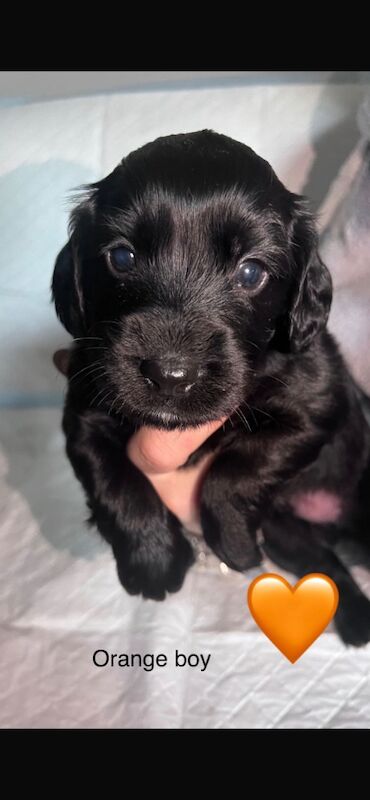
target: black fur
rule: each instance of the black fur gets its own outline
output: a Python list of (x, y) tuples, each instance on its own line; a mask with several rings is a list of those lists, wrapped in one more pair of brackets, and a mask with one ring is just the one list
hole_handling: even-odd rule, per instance
[[(255, 532), (262, 527), (267, 555), (299, 576), (316, 570), (334, 578), (341, 594), (336, 624), (344, 642), (360, 645), (370, 640), (370, 605), (333, 550), (342, 536), (368, 538), (370, 501), (364, 478), (370, 467), (370, 438), (358, 391), (326, 326), (331, 300), (331, 278), (318, 253), (314, 222), (302, 198), (287, 191), (267, 163), (246, 146), (209, 130), (196, 133), (161, 138), (128, 155), (107, 178), (89, 187), (71, 217), (70, 240), (57, 259), (53, 280), (53, 297), (62, 322), (75, 339), (69, 369), (69, 384), (63, 423), (70, 461), (86, 492), (92, 520), (112, 546), (120, 580), (128, 592), (158, 599), (179, 589), (194, 555), (176, 517), (163, 506), (150, 483), (125, 456), (125, 445), (135, 429), (144, 424), (170, 429), (191, 427), (227, 415), (230, 419), (187, 462), (194, 463), (205, 453), (222, 446), (204, 481), (201, 498), (201, 519), (205, 540), (224, 563), (241, 572), (261, 561)], [(139, 366), (144, 360), (186, 359), (200, 369), (199, 378), (188, 393), (162, 397), (144, 378)], [(343, 513), (335, 524), (313, 525), (294, 516), (289, 499), (300, 489), (326, 488), (340, 495)], [(270, 278), (260, 291), (251, 295), (233, 280), (238, 264), (245, 257), (263, 262)], [(122, 275), (115, 274), (109, 262), (109, 250), (127, 244), (136, 254), (136, 265)]]

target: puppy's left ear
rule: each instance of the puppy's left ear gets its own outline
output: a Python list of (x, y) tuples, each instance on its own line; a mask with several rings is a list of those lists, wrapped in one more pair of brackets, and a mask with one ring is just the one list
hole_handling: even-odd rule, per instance
[(296, 199), (291, 232), (291, 247), (295, 284), (290, 301), (290, 308), (288, 322), (289, 351), (296, 353), (305, 350), (311, 343), (317, 334), (325, 328), (329, 315), (332, 297), (332, 278), (327, 268), (322, 262), (318, 252), (318, 237), (313, 217), (307, 209), (304, 202), (300, 197)]
[(55, 305), (57, 314), (67, 331), (74, 337), (80, 337), (85, 335), (87, 327), (87, 316), (85, 296), (83, 285), (83, 269), (88, 243), (92, 238), (92, 222), (94, 214), (94, 197), (95, 183), (90, 186), (80, 187), (88, 192), (87, 197), (75, 207), (70, 217), (69, 228), (70, 236), (69, 240), (59, 253), (55, 262), (52, 280), (52, 299)]
[(55, 263), (52, 281), (52, 299), (54, 302), (57, 314), (62, 323), (66, 329), (73, 337), (81, 336), (85, 333), (83, 302), (79, 276), (79, 269), (76, 255), (73, 250), (73, 245), (70, 239), (59, 253)]

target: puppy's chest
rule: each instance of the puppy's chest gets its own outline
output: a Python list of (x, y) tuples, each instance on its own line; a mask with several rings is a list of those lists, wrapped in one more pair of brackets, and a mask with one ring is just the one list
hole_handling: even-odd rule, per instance
[(184, 468), (192, 466), (198, 463), (204, 456), (216, 451), (222, 452), (242, 443), (248, 444), (252, 444), (257, 447), (263, 436), (266, 443), (266, 433), (268, 441), (268, 428), (272, 425), (268, 415), (261, 412), (243, 412), (236, 414), (227, 420), (225, 424), (203, 443), (203, 445), (191, 455), (185, 464)]

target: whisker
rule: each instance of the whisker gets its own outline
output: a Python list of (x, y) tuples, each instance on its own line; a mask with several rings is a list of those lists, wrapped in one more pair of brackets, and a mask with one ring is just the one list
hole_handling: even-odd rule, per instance
[(103, 338), (101, 337), (76, 337), (78, 338), (73, 338), (73, 342), (83, 341), (90, 340), (98, 340), (103, 341)]
[(235, 413), (238, 417), (242, 423), (243, 428), (244, 426), (244, 424), (242, 419), (237, 408), (235, 408), (233, 413)]
[(265, 377), (272, 379), (280, 383), (286, 387), (287, 388), (289, 388), (289, 384), (285, 382), (281, 379), (276, 377), (276, 376), (268, 374), (269, 375), (265, 375)]
[(253, 418), (254, 423), (257, 425), (257, 421), (253, 412), (253, 410), (251, 406), (246, 402), (248, 401), (244, 401), (241, 405), (240, 407), (241, 409), (244, 404), (246, 406), (248, 410), (251, 414)]
[(245, 417), (242, 413), (238, 407), (235, 411), (236, 415), (238, 416), (246, 430), (250, 431), (251, 433), (251, 429)]
[(248, 421), (244, 414), (242, 412), (240, 408), (238, 408), (238, 412), (241, 417), (244, 421), (247, 428), (248, 428), (249, 432), (252, 432), (252, 430), (251, 426), (250, 426)]
[(110, 415), (112, 412), (114, 408), (115, 404), (117, 400), (117, 396), (116, 395), (113, 399), (113, 402), (112, 402), (110, 407), (108, 411), (108, 415)]
[(84, 367), (76, 373), (73, 374), (70, 379), (70, 383), (71, 383), (80, 375), (88, 370), (90, 370), (89, 371), (85, 377), (88, 377), (89, 375), (94, 373), (100, 370), (104, 373), (105, 369), (103, 365), (101, 364), (96, 364), (96, 363), (92, 365), (88, 365)]
[[(260, 413), (261, 413), (265, 415), (271, 419), (274, 420), (274, 417), (272, 415), (265, 411), (257, 407), (253, 407), (253, 409)], [(252, 411), (252, 408), (251, 409)]]
[(111, 389), (110, 388), (105, 396), (100, 399), (98, 405), (97, 403), (97, 408), (101, 407), (102, 403), (106, 401), (111, 395), (113, 390)]
[(244, 341), (249, 344), (253, 346), (258, 350), (261, 351), (261, 349), (257, 344), (252, 341), (248, 339), (245, 339)]
[[(123, 401), (120, 406), (119, 405), (116, 411), (117, 415), (120, 416), (123, 410), (124, 406), (124, 401)], [(120, 424), (121, 426), (123, 423), (123, 419), (121, 419)], [(115, 399), (118, 400), (118, 397)]]
[(106, 390), (106, 385), (105, 385), (95, 394), (93, 399), (89, 401), (89, 404), (90, 406), (94, 404), (97, 400)]

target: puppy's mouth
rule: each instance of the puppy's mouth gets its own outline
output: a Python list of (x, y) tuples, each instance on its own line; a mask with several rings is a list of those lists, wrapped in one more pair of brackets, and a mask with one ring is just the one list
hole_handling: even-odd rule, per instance
[(175, 397), (159, 398), (154, 393), (149, 391), (146, 397), (138, 397), (138, 404), (133, 405), (130, 397), (126, 395), (125, 401), (122, 405), (122, 415), (129, 419), (134, 423), (140, 426), (144, 425), (167, 430), (194, 428), (227, 416), (231, 416), (242, 400), (240, 393), (235, 394), (229, 389), (221, 389), (210, 391), (205, 387), (198, 387), (196, 396), (190, 390), (186, 397)]
[(237, 357), (236, 348), (223, 342), (222, 354), (204, 348), (202, 353), (199, 345), (191, 351), (189, 345), (185, 354), (173, 348), (166, 351), (163, 347), (158, 350), (146, 348), (145, 354), (123, 353), (122, 344), (113, 349), (113, 357), (106, 362), (105, 373), (110, 386), (117, 398), (113, 405), (113, 411), (137, 424), (172, 430), (199, 426), (232, 414), (244, 399), (246, 387), (251, 385), (252, 371), (245, 361)]
[(196, 428), (210, 422), (214, 421), (219, 417), (221, 418), (222, 414), (210, 414), (204, 413), (203, 415), (191, 416), (181, 415), (174, 412), (150, 410), (141, 413), (137, 411), (127, 415), (131, 421), (139, 425), (170, 431), (177, 429), (180, 430), (186, 430), (190, 428)]
[(143, 420), (146, 425), (150, 425), (152, 427), (156, 427), (163, 428), (167, 430), (171, 430), (175, 428), (189, 427), (187, 420), (175, 413), (163, 410), (157, 411), (153, 410), (150, 412), (143, 413)]

